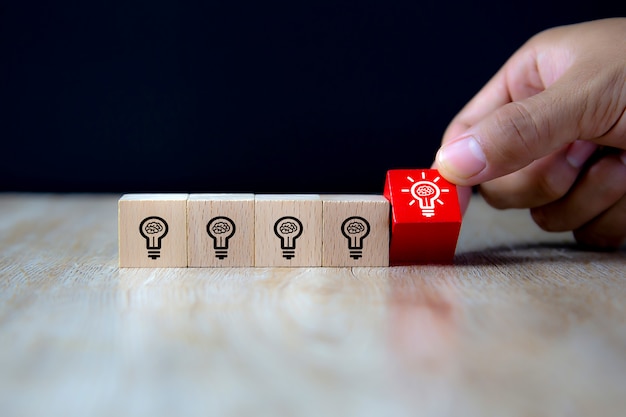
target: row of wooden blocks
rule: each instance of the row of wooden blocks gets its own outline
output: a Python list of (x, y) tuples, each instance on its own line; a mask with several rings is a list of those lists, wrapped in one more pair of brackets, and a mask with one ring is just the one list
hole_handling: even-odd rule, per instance
[(285, 195), (220, 194), (126, 194), (119, 201), (119, 258), (121, 267), (248, 267), (379, 266), (389, 266), (389, 202), (381, 195)]
[(243, 194), (126, 194), (119, 200), (119, 262), (122, 267), (311, 267), (381, 266), (426, 263), (448, 263), (452, 261), (461, 224), (461, 215), (455, 186), (444, 179), (433, 169), (388, 171), (383, 195), (265, 195)]

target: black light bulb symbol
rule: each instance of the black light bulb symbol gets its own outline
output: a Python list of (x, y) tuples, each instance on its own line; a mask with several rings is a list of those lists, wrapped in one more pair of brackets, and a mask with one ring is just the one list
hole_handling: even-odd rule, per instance
[(146, 240), (146, 247), (148, 251), (148, 257), (154, 260), (160, 257), (161, 242), (168, 232), (168, 225), (166, 221), (160, 217), (155, 216), (151, 216), (146, 218), (140, 223), (139, 228), (140, 233)]
[(215, 257), (221, 260), (224, 259), (228, 256), (229, 240), (235, 233), (236, 229), (234, 222), (230, 218), (223, 216), (217, 216), (210, 220), (207, 225), (207, 234), (213, 239), (214, 243)]
[(370, 225), (368, 221), (362, 217), (354, 216), (346, 219), (342, 224), (341, 229), (342, 233), (348, 240), (349, 252), (351, 257), (356, 260), (362, 257), (363, 243), (364, 238), (368, 236), (370, 232)]
[(301, 236), (303, 229), (301, 221), (294, 217), (286, 216), (277, 220), (274, 226), (274, 232), (281, 241), (281, 248), (283, 252), (283, 257), (287, 259), (291, 259), (295, 257), (296, 239)]

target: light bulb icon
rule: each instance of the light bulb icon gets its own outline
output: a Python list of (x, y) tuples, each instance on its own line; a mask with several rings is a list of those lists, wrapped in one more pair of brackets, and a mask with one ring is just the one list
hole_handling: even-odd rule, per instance
[(354, 216), (344, 220), (341, 227), (341, 231), (343, 235), (348, 241), (350, 257), (356, 260), (362, 257), (363, 245), (363, 240), (370, 234), (370, 225), (368, 221), (362, 217)]
[(139, 231), (142, 237), (146, 238), (146, 246), (148, 253), (148, 257), (154, 260), (160, 257), (160, 253), (162, 240), (168, 233), (168, 225), (166, 221), (160, 217), (155, 216), (151, 216), (144, 219), (139, 226)]
[(418, 181), (411, 188), (411, 194), (417, 201), (424, 217), (433, 217), (435, 214), (435, 202), (439, 197), (441, 192), (438, 186), (432, 182), (428, 181)]
[(436, 184), (440, 179), (439, 175), (431, 181), (426, 178), (426, 173), (422, 171), (421, 175), (422, 179), (420, 181), (416, 181), (408, 175), (407, 178), (412, 184), (410, 188), (401, 189), (401, 192), (409, 192), (414, 199), (409, 202), (409, 206), (413, 206), (417, 200), (423, 216), (429, 218), (435, 216), (435, 203), (442, 205), (444, 204), (440, 197), (442, 193), (448, 193), (449, 189), (445, 188), (441, 188)]
[(206, 227), (208, 235), (213, 239), (216, 258), (222, 260), (228, 257), (229, 240), (235, 233), (236, 229), (235, 224), (230, 218), (223, 216), (218, 216), (213, 218), (208, 222)]
[(300, 237), (303, 231), (303, 227), (301, 221), (294, 217), (286, 216), (277, 220), (274, 225), (274, 232), (281, 242), (281, 248), (285, 259), (291, 259), (295, 257), (296, 241), (298, 237)]

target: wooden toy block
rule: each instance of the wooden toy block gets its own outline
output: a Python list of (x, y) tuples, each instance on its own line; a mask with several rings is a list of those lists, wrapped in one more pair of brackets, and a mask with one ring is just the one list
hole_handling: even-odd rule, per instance
[(187, 202), (188, 250), (188, 267), (247, 267), (254, 266), (254, 194), (190, 194)]
[(322, 232), (322, 201), (318, 195), (267, 195), (256, 195), (255, 200), (255, 265), (261, 267), (279, 266), (290, 267), (312, 267), (321, 266)]
[(323, 225), (322, 266), (337, 267), (360, 266), (389, 266), (389, 217), (390, 205), (386, 198), (380, 195), (323, 195)]
[(391, 224), (390, 265), (398, 265), (436, 263), (452, 263), (462, 220), (456, 187), (441, 177), (436, 169), (408, 169), (406, 170), (391, 170), (387, 172), (384, 194), (391, 204)]
[(121, 196), (118, 205), (119, 267), (187, 267), (187, 227), (186, 208), (188, 194), (129, 194)]

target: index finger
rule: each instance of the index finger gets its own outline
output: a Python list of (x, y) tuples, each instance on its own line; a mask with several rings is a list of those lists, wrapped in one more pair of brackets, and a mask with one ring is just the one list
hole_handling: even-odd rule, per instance
[(499, 108), (514, 101), (527, 98), (544, 90), (545, 86), (537, 70), (535, 52), (532, 47), (519, 49), (500, 69), (462, 109), (454, 118), (444, 133), (442, 144), (461, 135), (471, 127)]

